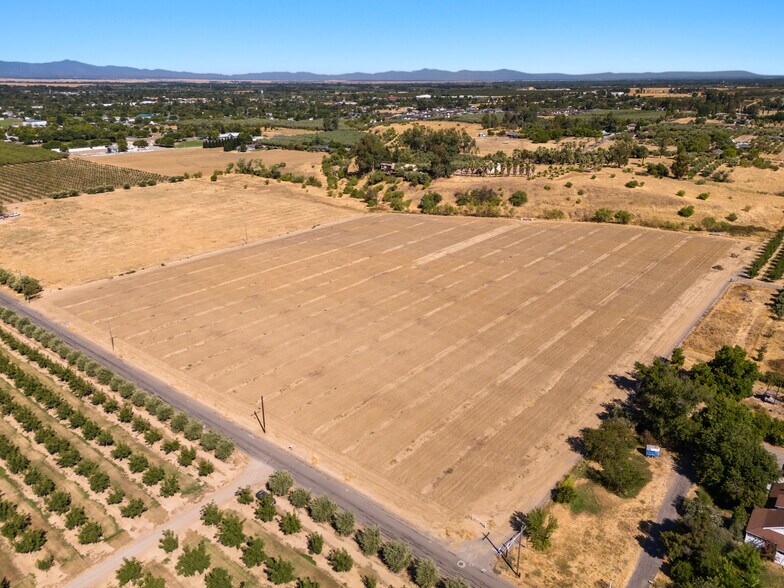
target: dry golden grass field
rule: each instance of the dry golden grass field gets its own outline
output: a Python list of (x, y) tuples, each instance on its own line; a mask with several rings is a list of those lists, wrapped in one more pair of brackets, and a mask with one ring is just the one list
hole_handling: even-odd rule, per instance
[[(455, 192), (486, 186), (497, 189), (502, 188), (506, 197), (516, 190), (524, 190), (528, 195), (528, 203), (512, 210), (515, 216), (528, 217), (541, 217), (548, 210), (557, 209), (563, 212), (567, 220), (588, 220), (598, 208), (625, 209), (633, 214), (633, 222), (656, 223), (664, 221), (688, 226), (694, 224), (699, 225), (704, 218), (710, 216), (720, 222), (731, 214), (737, 215), (736, 225), (754, 225), (777, 231), (784, 223), (784, 198), (778, 195), (784, 188), (784, 172), (749, 168), (735, 168), (731, 173), (732, 182), (726, 183), (709, 182), (699, 185), (692, 181), (637, 176), (633, 173), (625, 173), (617, 167), (606, 167), (599, 171), (590, 173), (568, 172), (554, 179), (542, 177), (529, 180), (524, 177), (489, 177), (455, 176), (434, 181), (428, 189), (443, 194), (445, 202), (454, 202)], [(419, 188), (408, 188), (405, 195), (413, 200), (412, 208), (416, 206), (426, 190)], [(694, 206), (695, 212), (691, 217), (685, 218), (678, 215), (678, 211), (685, 206)], [(643, 187), (629, 188), (624, 185), (632, 179), (644, 182)], [(708, 193), (707, 200), (699, 200), (697, 195)], [(547, 166), (537, 166), (537, 171), (544, 171)], [(640, 169), (633, 164), (629, 167), (634, 171)], [(678, 191), (685, 191), (685, 196), (677, 196)]]
[[(225, 152), (221, 149), (206, 149), (199, 147), (190, 147), (138, 153), (127, 153), (90, 159), (103, 163), (166, 175), (180, 175), (186, 172), (192, 174), (199, 171), (208, 176), (215, 170), (224, 170), (229, 163), (235, 163), (242, 158), (246, 160), (261, 159), (268, 166), (279, 163), (286, 163), (286, 171), (308, 175), (314, 175), (322, 179), (321, 162), (324, 154), (309, 152), (285, 150), (262, 150), (243, 153), (233, 152)], [(268, 135), (293, 134), (284, 132), (270, 131)]]
[(365, 206), (353, 199), (334, 200), (322, 195), (323, 190), (310, 187), (306, 190), (295, 184), (271, 181), (268, 186), (263, 179), (250, 176), (230, 175), (213, 182), (203, 179), (58, 200), (39, 200), (13, 205), (22, 216), (0, 222), (0, 267), (36, 276), (49, 288), (62, 287), (108, 277), (227, 247), (241, 245), (247, 236), (248, 242), (363, 213)]
[(249, 427), (258, 396), (265, 395), (269, 436), (305, 459), (339, 475), (411, 517), (456, 530), (470, 514), (504, 526), (510, 512), (533, 506), (576, 460), (565, 439), (593, 421), (606, 395), (601, 383), (620, 366), (665, 350), (702, 310), (742, 260), (730, 258), (745, 246), (735, 241), (632, 227), (386, 214), (366, 216), (114, 279), (49, 293), (36, 305), (108, 347), (107, 319), (121, 355), (144, 366)]

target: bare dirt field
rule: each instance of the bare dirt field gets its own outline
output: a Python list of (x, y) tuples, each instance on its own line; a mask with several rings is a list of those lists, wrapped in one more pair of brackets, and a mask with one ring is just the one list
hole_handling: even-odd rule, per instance
[(302, 457), (337, 474), (417, 520), (431, 521), (447, 531), (470, 528), (468, 514), (504, 527), (512, 510), (525, 510), (541, 500), (576, 459), (565, 440), (595, 419), (600, 403), (617, 390), (603, 388), (619, 365), (648, 359), (656, 343), (670, 347), (740, 262), (728, 256), (744, 246), (731, 240), (628, 227), (402, 215), (371, 215), (115, 279), (50, 293), (36, 304), (73, 328), (108, 346), (105, 324), (110, 319), (120, 355), (142, 365), (248, 426), (259, 395), (265, 394), (269, 435)]
[[(287, 164), (286, 170), (301, 174), (314, 175), (323, 180), (321, 165), (323, 154), (310, 152), (285, 150), (261, 150), (242, 153), (236, 152), (225, 152), (221, 149), (206, 149), (199, 147), (192, 147), (148, 152), (119, 154), (101, 157), (101, 163), (167, 175), (180, 175), (186, 172), (192, 174), (199, 171), (208, 176), (215, 170), (224, 170), (229, 163), (235, 163), (240, 159), (261, 159), (267, 166), (283, 162)], [(269, 135), (287, 134), (270, 131)]]
[(42, 200), (16, 204), (12, 207), (22, 216), (0, 222), (0, 267), (33, 275), (48, 288), (57, 288), (112, 276), (226, 247), (241, 245), (246, 237), (249, 242), (363, 213), (364, 207), (357, 201), (348, 198), (337, 200), (321, 195), (324, 191), (311, 187), (306, 190), (295, 184), (271, 181), (268, 186), (263, 179), (250, 176), (231, 175), (220, 178), (218, 182), (202, 179), (58, 200)]

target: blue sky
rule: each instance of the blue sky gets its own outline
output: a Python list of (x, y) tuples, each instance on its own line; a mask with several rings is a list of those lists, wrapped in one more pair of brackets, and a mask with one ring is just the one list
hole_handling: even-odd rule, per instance
[(38, 62), (72, 59), (100, 65), (118, 65), (229, 74), (270, 71), (311, 71), (317, 73), (374, 72), (392, 69), (514, 69), (530, 72), (590, 73), (608, 71), (717, 70), (744, 69), (763, 74), (784, 74), (784, 0), (731, 1), (725, 0), (592, 1), (410, 0), (380, 2), (372, 0), (272, 0), (244, 1), (168, 0), (127, 2), (43, 1), (20, 4), (0, 0), (8, 12), (12, 5), (21, 20), (3, 27), (0, 54), (1, 60)]

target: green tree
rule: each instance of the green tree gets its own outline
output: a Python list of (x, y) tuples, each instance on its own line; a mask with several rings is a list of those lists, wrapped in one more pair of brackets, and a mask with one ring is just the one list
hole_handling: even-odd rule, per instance
[(177, 535), (171, 530), (165, 530), (159, 542), (159, 547), (167, 554), (171, 553), (176, 550), (179, 546), (179, 541)]
[(383, 544), (381, 551), (382, 555), (382, 559), (386, 566), (392, 571), (397, 573), (405, 569), (410, 564), (412, 555), (410, 547), (405, 543), (401, 541), (390, 541)]
[(175, 568), (179, 576), (190, 577), (202, 573), (209, 568), (211, 561), (210, 555), (206, 551), (205, 541), (201, 540), (196, 546), (185, 546), (182, 553), (177, 562)]
[(333, 520), (333, 526), (339, 536), (347, 537), (355, 532), (355, 519), (354, 514), (348, 511), (341, 511), (336, 513)]
[(271, 558), (267, 563), (266, 571), (269, 581), (276, 585), (291, 582), (295, 579), (294, 568), (291, 563), (281, 558)]
[(293, 484), (293, 478), (289, 472), (282, 470), (278, 470), (271, 474), (267, 482), (268, 489), (274, 494), (278, 496), (285, 496), (291, 488)]
[(216, 502), (212, 501), (201, 508), (201, 519), (204, 524), (208, 526), (218, 526), (221, 522), (223, 514), (219, 507), (214, 503)]
[(259, 503), (255, 511), (255, 517), (264, 522), (271, 522), (275, 517), (277, 513), (275, 506), (274, 499), (270, 494), (264, 494), (259, 501)]
[(289, 496), (289, 500), (292, 505), (296, 508), (306, 508), (309, 506), (311, 499), (311, 492), (303, 488), (295, 488), (290, 491)]
[(683, 153), (679, 151), (676, 156), (670, 170), (674, 178), (679, 179), (683, 178), (689, 173), (690, 165), (687, 156)]
[(67, 513), (65, 521), (65, 527), (70, 530), (81, 526), (87, 522), (87, 517), (83, 507), (72, 507)]
[(129, 502), (120, 508), (121, 515), (126, 518), (137, 518), (147, 511), (147, 507), (141, 498), (137, 498), (127, 501)]
[(321, 554), (323, 547), (323, 537), (318, 533), (313, 533), (308, 536), (308, 549), (309, 553), (314, 554)]
[(135, 558), (128, 559), (124, 557), (123, 564), (116, 572), (116, 578), (120, 586), (125, 586), (126, 584), (134, 582), (142, 577), (142, 564)]
[(32, 529), (30, 528), (23, 531), (18, 539), (14, 542), (14, 548), (17, 553), (23, 553), (23, 554), (36, 552), (43, 548), (46, 542), (46, 532), (42, 529)]
[(382, 544), (382, 539), (380, 530), (377, 526), (373, 526), (361, 530), (358, 534), (357, 540), (360, 548), (363, 554), (369, 556), (373, 556), (377, 555)]
[(442, 581), (443, 588), (470, 588), (470, 585), (464, 580), (460, 578), (449, 578)]
[(56, 491), (47, 498), (47, 508), (51, 511), (59, 514), (63, 514), (70, 510), (71, 502), (71, 497), (69, 493), (65, 491)]
[(319, 496), (311, 502), (309, 511), (312, 519), (318, 523), (326, 523), (332, 520), (337, 509), (337, 505), (326, 496)]
[(247, 538), (245, 545), (242, 548), (242, 554), (241, 558), (246, 567), (250, 568), (260, 566), (267, 558), (267, 554), (265, 553), (263, 540), (257, 537)]
[(685, 356), (682, 347), (677, 347), (673, 349), (670, 360), (670, 363), (675, 366), (681, 368), (684, 366), (685, 360)]
[(637, 444), (636, 436), (630, 422), (623, 418), (613, 417), (602, 421), (599, 427), (594, 429), (586, 429), (583, 433), (583, 441), (588, 455), (592, 460), (602, 464), (626, 456)]
[(281, 517), (280, 524), (281, 531), (286, 535), (296, 534), (302, 530), (302, 526), (300, 518), (295, 513), (291, 512), (292, 513), (286, 513)]
[(535, 550), (542, 551), (550, 547), (552, 535), (558, 526), (557, 519), (542, 508), (534, 508), (524, 516), (525, 526), (525, 533)]
[(759, 370), (757, 364), (747, 358), (746, 351), (739, 346), (733, 346), (723, 345), (715, 354), (714, 358), (706, 364), (709, 371), (705, 369), (704, 364), (695, 366), (692, 371), (694, 379), (716, 387), (718, 392), (739, 400), (751, 396), (754, 384), (759, 376)]
[(414, 578), (416, 585), (420, 588), (434, 588), (440, 579), (440, 573), (438, 567), (432, 559), (428, 558), (418, 558), (414, 567)]
[(245, 486), (237, 490), (235, 494), (239, 503), (245, 505), (252, 504), (254, 500), (253, 494), (249, 486)]
[(347, 572), (351, 570), (354, 564), (353, 559), (349, 553), (344, 549), (335, 549), (330, 552), (328, 559), (332, 568), (336, 572)]
[(206, 588), (232, 588), (232, 579), (229, 573), (225, 569), (217, 567), (219, 568), (213, 568), (205, 577), (205, 584)]
[(229, 512), (223, 514), (219, 523), (218, 538), (220, 544), (229, 547), (240, 548), (246, 539), (243, 528), (244, 524), (244, 520), (239, 517), (236, 513)]
[(391, 158), (389, 151), (379, 136), (373, 133), (366, 133), (352, 149), (356, 164), (360, 174), (364, 174), (379, 168), (382, 162), (387, 161)]
[(101, 541), (103, 537), (103, 529), (101, 525), (96, 522), (89, 521), (82, 525), (78, 535), (79, 544), (92, 544)]

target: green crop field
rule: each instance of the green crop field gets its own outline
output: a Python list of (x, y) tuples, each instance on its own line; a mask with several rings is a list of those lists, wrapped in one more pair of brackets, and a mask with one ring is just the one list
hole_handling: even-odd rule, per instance
[(355, 130), (345, 129), (331, 131), (327, 131), (282, 137), (265, 139), (261, 141), (263, 144), (288, 148), (307, 147), (313, 145), (327, 145), (331, 143), (339, 143), (349, 147), (354, 145), (360, 140), (364, 133)]
[(0, 127), (6, 127), (16, 125), (22, 123), (21, 119), (0, 119)]
[(201, 140), (186, 140), (175, 144), (176, 149), (177, 148), (202, 147), (204, 142)]
[(166, 180), (161, 175), (132, 169), (94, 163), (75, 158), (55, 161), (42, 161), (0, 166), (0, 202), (8, 203), (50, 197), (71, 191), (80, 192), (96, 189), (104, 191), (108, 188), (119, 188), (127, 184), (132, 185)]
[(0, 142), (0, 166), (14, 164), (48, 161), (59, 159), (63, 156), (58, 153), (45, 149), (10, 143)]

